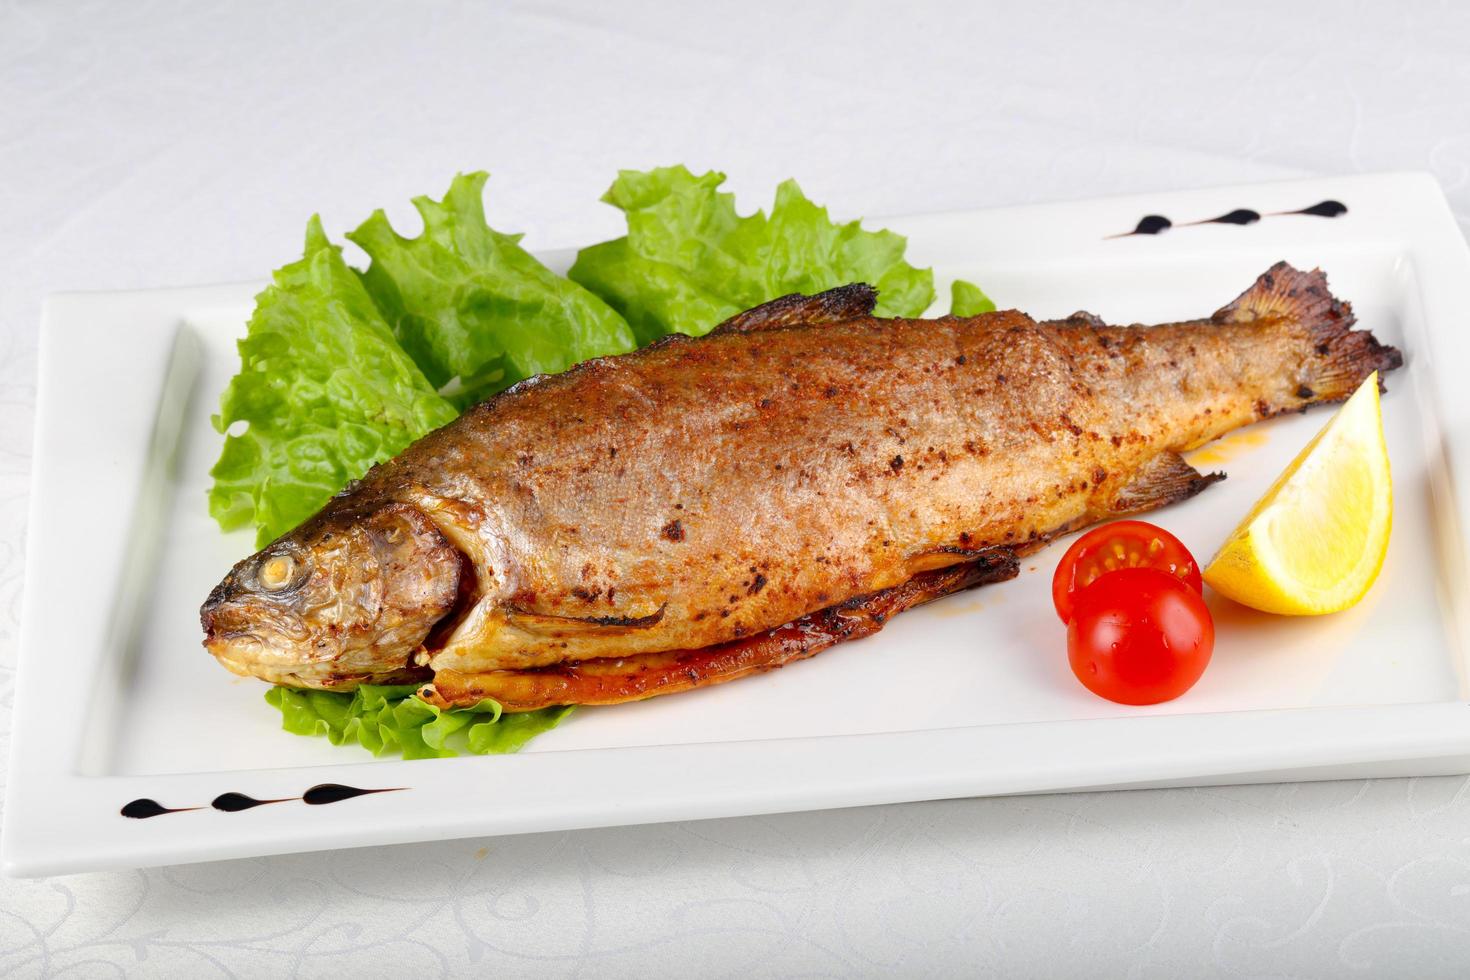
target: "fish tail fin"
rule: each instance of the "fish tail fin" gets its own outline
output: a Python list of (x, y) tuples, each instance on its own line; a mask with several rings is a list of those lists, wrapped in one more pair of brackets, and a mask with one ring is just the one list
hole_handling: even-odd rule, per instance
[(1280, 320), (1298, 327), (1308, 350), (1300, 373), (1298, 398), (1310, 403), (1340, 401), (1348, 397), (1375, 370), (1382, 374), (1403, 365), (1403, 355), (1397, 348), (1380, 343), (1371, 332), (1352, 330), (1356, 319), (1350, 304), (1331, 295), (1325, 274), (1319, 268), (1306, 273), (1280, 261), (1264, 272), (1248, 290), (1213, 315), (1212, 320), (1219, 324)]

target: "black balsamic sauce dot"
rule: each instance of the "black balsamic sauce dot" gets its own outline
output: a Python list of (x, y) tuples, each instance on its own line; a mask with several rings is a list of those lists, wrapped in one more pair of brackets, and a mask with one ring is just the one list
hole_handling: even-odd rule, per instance
[(1348, 212), (1347, 206), (1336, 200), (1328, 199), (1306, 208), (1286, 213), (1291, 214), (1308, 215), (1329, 218), (1334, 218)]
[(1163, 215), (1151, 214), (1145, 216), (1140, 220), (1131, 234), (1136, 235), (1156, 235), (1172, 227), (1172, 221)]
[(264, 800), (256, 799), (247, 795), (234, 792), (227, 792), (216, 797), (211, 803), (211, 807), (217, 810), (225, 812), (239, 812), (259, 806), (288, 801), (284, 799), (270, 799)]
[(143, 798), (131, 801), (120, 809), (120, 815), (133, 819), (147, 819), (161, 815), (199, 809), (195, 807), (175, 808), (164, 807), (153, 799)]
[(1227, 213), (1199, 223), (1214, 223), (1240, 225), (1253, 224), (1261, 219), (1260, 213), (1249, 209), (1235, 209)]
[(307, 790), (300, 799), (308, 805), (323, 805), (372, 794), (399, 791), (406, 787), (399, 787), (376, 789), (366, 789), (332, 783), (315, 785)]

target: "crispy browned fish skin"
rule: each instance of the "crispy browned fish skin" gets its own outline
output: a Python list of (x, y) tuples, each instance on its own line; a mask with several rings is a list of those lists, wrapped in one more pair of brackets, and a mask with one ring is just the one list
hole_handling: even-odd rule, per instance
[[(1057, 532), (1185, 497), (1208, 483), (1177, 454), (1260, 418), (1346, 397), (1369, 372), (1398, 366), (1400, 354), (1352, 327), (1351, 309), (1330, 296), (1323, 276), (1277, 265), (1213, 318), (1147, 328), (1109, 327), (1086, 314), (1042, 325), (1013, 310), (966, 319), (880, 320), (863, 315), (872, 293), (855, 287), (766, 305), (699, 341), (681, 337), (519, 385), (426, 437), (337, 498), (311, 523), (319, 528), (396, 503), (426, 513), (441, 536), (469, 556), (474, 582), (440, 561), (433, 596), (467, 585), (479, 602), (435, 631), (427, 666), (464, 675), (705, 648), (758, 634), (849, 599), (898, 586), (922, 570), (965, 560), (967, 552), (1030, 548)], [(292, 673), (297, 684), (345, 686), (377, 676), (358, 661), (347, 677), (327, 657)], [(403, 631), (376, 668), (400, 677), (412, 654)], [(420, 642), (436, 620), (425, 606)]]

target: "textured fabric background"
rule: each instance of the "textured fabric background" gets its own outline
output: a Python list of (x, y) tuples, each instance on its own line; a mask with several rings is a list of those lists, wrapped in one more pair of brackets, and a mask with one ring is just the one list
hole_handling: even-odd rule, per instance
[[(694, 4), (58, 3), (0, 1), (0, 760), (8, 753), (41, 298), (51, 290), (149, 287), (259, 278), (297, 252), (306, 216), (319, 210), (335, 234), (383, 202), (404, 219), (409, 195), (442, 189), (456, 169), (491, 168), (489, 209), (497, 227), (526, 230), (530, 247), (584, 244), (618, 232), (619, 216), (595, 203), (617, 168), (676, 162), (725, 169), (748, 209), (791, 174), (840, 217), (1031, 202), (1297, 175), (1411, 168), (1434, 171), (1466, 226), (1470, 217), (1470, 6), (1447, 3), (841, 4), (746, 2), (738, 13)], [(398, 847), (0, 884), (0, 974), (213, 976), (492, 973), (543, 977), (852, 975), (1464, 976), (1470, 968), (1470, 800), (1464, 779), (1421, 779), (966, 801)]]

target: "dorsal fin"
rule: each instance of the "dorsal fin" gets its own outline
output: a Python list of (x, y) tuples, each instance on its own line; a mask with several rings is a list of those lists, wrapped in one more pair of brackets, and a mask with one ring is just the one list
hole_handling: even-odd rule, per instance
[(710, 334), (745, 333), (796, 326), (841, 322), (866, 317), (872, 313), (877, 299), (877, 289), (865, 283), (852, 283), (812, 295), (790, 294), (749, 309), (730, 318), (713, 329)]

